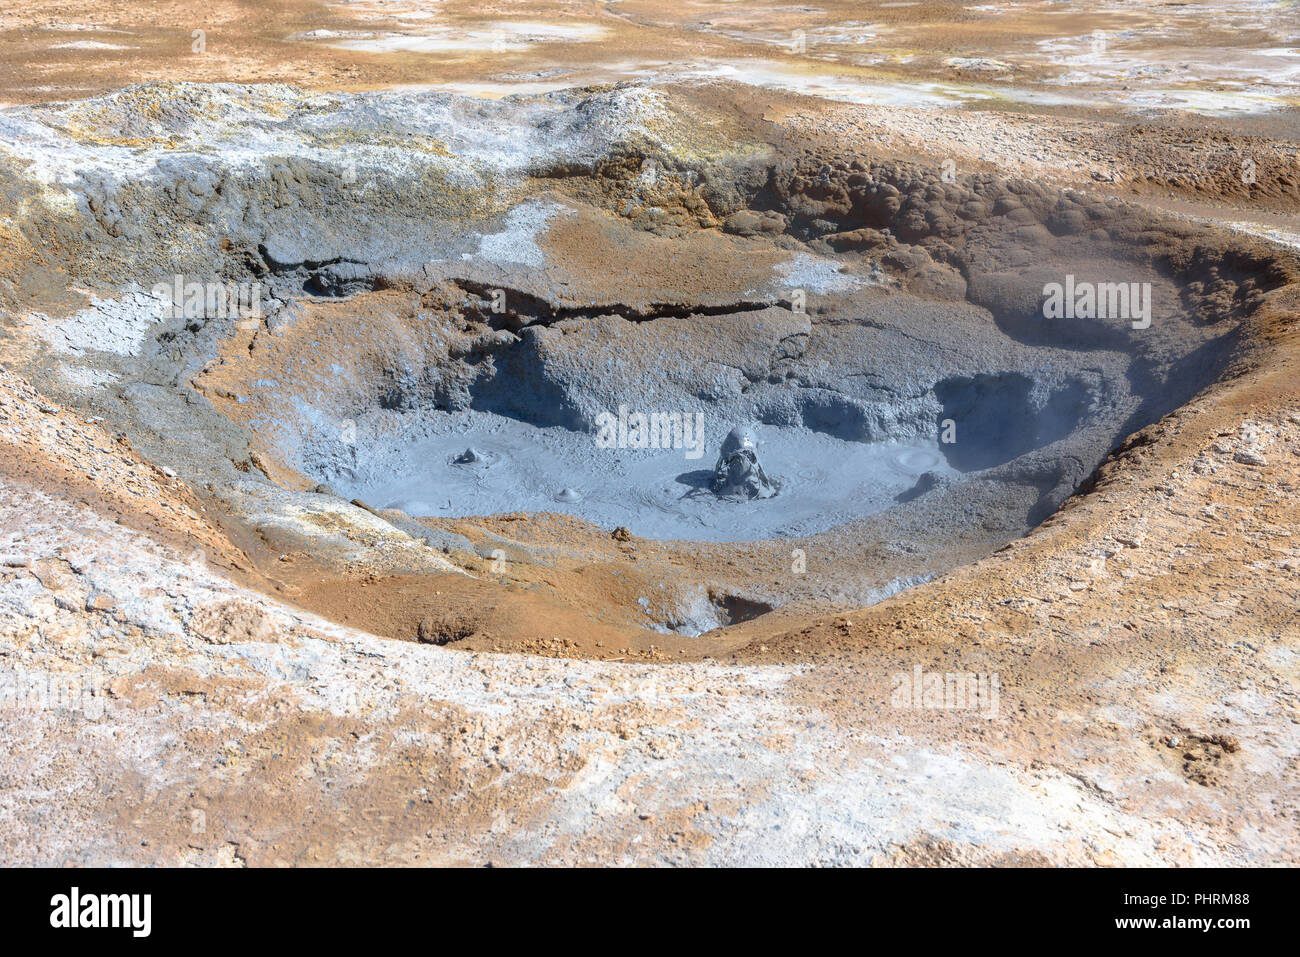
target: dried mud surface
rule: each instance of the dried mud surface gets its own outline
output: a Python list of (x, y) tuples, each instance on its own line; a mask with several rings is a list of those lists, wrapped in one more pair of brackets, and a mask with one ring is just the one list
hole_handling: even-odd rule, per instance
[[(737, 18), (728, 6), (527, 4), (525, 12), (438, 5), (437, 29), (390, 4), (124, 4), (111, 16), (78, 2), (18, 3), (0, 13), (0, 859), (7, 864), (1290, 864), (1300, 859), (1300, 182), (1292, 91), (1262, 50), (1287, 47), (1285, 19), (1225, 23), (1243, 73), (1209, 76), (1215, 40), (1168, 30), (1145, 62), (1073, 79), (1083, 102), (1034, 102), (1015, 91), (1059, 90), (1061, 70), (1095, 71), (1094, 50), (1053, 44), (1101, 30), (1122, 50), (1148, 10), (828, 4), (811, 24), (782, 9)], [(357, 465), (334, 432), (348, 421), (373, 451), (528, 385), (583, 402), (618, 398), (609, 381), (587, 375), (630, 354), (651, 389), (652, 369), (716, 325), (737, 350), (753, 338), (762, 368), (716, 399), (729, 410), (819, 386), (814, 361), (891, 388), (848, 394), (835, 412), (864, 428), (930, 428), (932, 386), (964, 361), (973, 369), (1030, 370), (1048, 384), (1094, 372), (1114, 416), (869, 516), (792, 540), (695, 541), (613, 529), (561, 511), (427, 516), (387, 508), (323, 485)], [(1043, 280), (1064, 271), (1150, 280), (1161, 305), (1147, 336), (1122, 324), (1045, 338), (1032, 319)], [(150, 284), (176, 272), (265, 284), (268, 309), (256, 320), (153, 324), (145, 310)], [(901, 708), (893, 700), (894, 676), (922, 672), (997, 674), (997, 713)], [(873, 420), (897, 391), (888, 375), (924, 356), (909, 413)], [(763, 52), (787, 76), (779, 85), (721, 68)], [(792, 314), (785, 269), (831, 285)], [(808, 338), (801, 352), (770, 347), (754, 317)], [(995, 105), (932, 84), (1006, 86)], [(477, 35), (474, 23), (528, 21), (528, 32)], [(188, 30), (207, 23), (212, 54), (192, 55)], [(822, 420), (770, 400), (794, 429)], [(783, 45), (794, 29), (813, 42), (797, 59)], [(489, 292), (506, 287), (510, 311), (492, 314)], [(1252, 98), (1252, 109), (1222, 109), (1223, 97)]]

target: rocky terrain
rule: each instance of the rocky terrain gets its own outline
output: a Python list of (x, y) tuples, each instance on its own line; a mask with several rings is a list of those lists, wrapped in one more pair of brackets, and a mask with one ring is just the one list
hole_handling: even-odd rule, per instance
[[(0, 78), (0, 530), (0, 861), (10, 864), (1276, 864), (1299, 858), (1300, 392), (1300, 152), (1285, 5), (1183, 10), (1157, 30), (1145, 8), (888, 4), (807, 14), (618, 3), (492, 18), (458, 6), (282, 3), (251, 16), (232, 6), (136, 5), (106, 16), (72, 0), (0, 13), (4, 63), (40, 62), (41, 72)], [(1124, 287), (1124, 309), (1076, 315), (1073, 291)], [(678, 415), (653, 441), (629, 440), (628, 415)], [(1229, 61), (1191, 28), (1212, 19), (1235, 32)], [(1069, 313), (1044, 307), (1052, 284), (1068, 285)]]

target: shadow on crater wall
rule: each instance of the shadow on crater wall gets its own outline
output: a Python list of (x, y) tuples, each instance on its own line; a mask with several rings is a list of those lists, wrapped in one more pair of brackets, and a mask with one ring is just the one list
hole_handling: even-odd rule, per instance
[(934, 392), (942, 405), (941, 420), (951, 419), (956, 425), (956, 442), (939, 444), (950, 466), (963, 473), (995, 467), (1067, 436), (1075, 430), (1086, 415), (1092, 398), (1082, 383), (1074, 382), (1044, 395), (1029, 376), (1019, 373), (998, 373), (946, 379), (936, 384)]

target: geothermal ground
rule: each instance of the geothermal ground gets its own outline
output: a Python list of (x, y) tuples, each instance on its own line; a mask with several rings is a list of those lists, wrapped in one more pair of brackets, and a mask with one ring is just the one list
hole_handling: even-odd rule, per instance
[(1288, 0), (1210, 0), (1205, 3), (699, 3), (227, 2), (16, 1), (0, 12), (0, 856), (5, 864), (1230, 864), (1300, 863), (1300, 10)]

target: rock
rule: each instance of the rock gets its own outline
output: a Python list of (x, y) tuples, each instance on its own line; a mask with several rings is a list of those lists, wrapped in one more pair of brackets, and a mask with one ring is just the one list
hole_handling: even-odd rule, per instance
[(1210, 736), (1206, 740), (1210, 743), (1218, 745), (1225, 753), (1235, 753), (1241, 749), (1241, 745), (1239, 739), (1232, 735), (1219, 733)]
[(624, 542), (629, 542), (632, 538), (630, 530), (624, 526), (617, 526), (612, 533), (612, 537), (615, 541)]
[(757, 212), (746, 208), (727, 217), (722, 224), (725, 232), (743, 236), (752, 236), (759, 233), (778, 233), (784, 231), (786, 224), (785, 216), (775, 212)]
[(470, 637), (478, 630), (475, 622), (462, 620), (451, 616), (427, 616), (420, 621), (417, 627), (417, 642), (441, 646)]
[(115, 602), (111, 595), (101, 592), (95, 592), (87, 598), (85, 605), (86, 611), (99, 611), (108, 612), (113, 610), (115, 606)]
[(825, 241), (835, 252), (850, 252), (868, 250), (888, 246), (889, 240), (882, 232), (869, 228), (861, 228), (826, 236)]
[(238, 599), (229, 599), (205, 604), (196, 609), (190, 619), (189, 628), (197, 636), (210, 643), (223, 645), (234, 642), (271, 641), (279, 636), (280, 629), (276, 621), (260, 607), (250, 602)]
[(296, 302), (289, 302), (272, 309), (267, 315), (267, 328), (272, 334), (277, 336), (282, 335), (296, 322), (302, 317), (302, 308)]
[(881, 260), (888, 267), (904, 272), (911, 272), (932, 264), (933, 260), (925, 250), (919, 246), (905, 245), (900, 245), (883, 256)]
[(761, 218), (757, 213), (752, 210), (744, 209), (730, 215), (723, 222), (724, 231), (735, 234), (748, 236), (758, 232)]
[(1254, 466), (1265, 466), (1268, 464), (1266, 458), (1259, 453), (1252, 450), (1244, 450), (1237, 452), (1234, 456), (1234, 461), (1243, 464)]
[(250, 450), (248, 458), (253, 467), (257, 468), (266, 478), (271, 478), (272, 474), (275, 469), (274, 465), (264, 456), (258, 450)]

